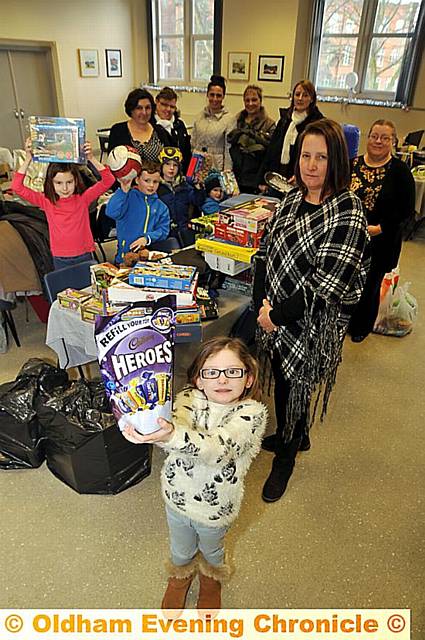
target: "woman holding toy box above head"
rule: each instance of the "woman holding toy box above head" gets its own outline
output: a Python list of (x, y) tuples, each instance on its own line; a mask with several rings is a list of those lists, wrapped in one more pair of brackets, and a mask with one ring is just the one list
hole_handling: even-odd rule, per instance
[(316, 105), (316, 91), (314, 85), (308, 80), (301, 80), (294, 86), (290, 105), (288, 109), (280, 109), (280, 117), (258, 173), (257, 180), (260, 191), (266, 191), (264, 175), (270, 171), (277, 172), (287, 179), (293, 181), (295, 164), (298, 148), (298, 140), (300, 135), (309, 123), (324, 118)]
[(394, 124), (387, 120), (377, 120), (372, 124), (368, 136), (366, 154), (355, 159), (353, 165), (351, 184), (351, 189), (362, 201), (367, 220), (369, 234), (371, 238), (371, 266), (361, 298), (350, 320), (349, 331), (352, 341), (358, 343), (363, 341), (373, 329), (379, 308), (381, 283), (385, 273), (390, 271), (397, 266), (402, 246), (402, 224), (414, 213), (415, 185), (411, 171), (405, 163), (392, 155), (393, 148), (397, 137)]
[(223, 104), (223, 102), (226, 92), (226, 87), (224, 77), (217, 75), (213, 75), (208, 85), (207, 92), (207, 96), (208, 104), (204, 109), (197, 117), (193, 125), (192, 135), (191, 140), (192, 152), (208, 152), (212, 157), (214, 168), (220, 171), (232, 168), (232, 162), (229, 150), (229, 144), (227, 140), (228, 133), (234, 128), (235, 119)]
[(125, 111), (129, 118), (127, 121), (114, 124), (111, 128), (108, 143), (108, 150), (109, 152), (117, 146), (122, 145), (127, 145), (136, 148), (140, 156), (142, 161), (149, 161), (158, 162), (160, 152), (163, 147), (170, 144), (170, 138), (166, 132), (162, 127), (157, 126), (154, 116), (155, 114), (155, 104), (153, 96), (145, 89), (137, 88), (130, 92), (125, 102)]
[(235, 128), (229, 133), (230, 151), (233, 163), (233, 168), (241, 193), (257, 193), (257, 175), (261, 164), (275, 128), (275, 123), (267, 114), (262, 104), (263, 89), (256, 85), (248, 85), (245, 89), (243, 96), (244, 104), (244, 109), (238, 114)]
[(270, 474), (264, 486), (262, 496), (265, 502), (274, 502), (283, 495), (293, 470), (298, 450), (309, 449), (310, 401), (317, 387), (323, 387), (323, 417), (341, 358), (343, 340), (351, 314), (360, 298), (368, 266), (368, 235), (361, 201), (349, 191), (350, 171), (347, 148), (341, 127), (333, 120), (322, 119), (307, 126), (300, 138), (298, 159), (295, 168), (295, 177), (300, 189), (293, 189), (285, 195), (280, 206), (267, 226), (256, 257), (253, 295), (255, 307), (258, 311), (259, 345), (269, 356), (275, 382), (274, 393), (276, 420), (276, 433), (264, 439), (261, 447), (275, 454)]

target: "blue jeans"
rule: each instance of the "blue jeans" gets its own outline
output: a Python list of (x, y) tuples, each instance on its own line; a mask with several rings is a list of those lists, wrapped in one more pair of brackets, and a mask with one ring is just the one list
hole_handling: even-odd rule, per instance
[(213, 565), (217, 566), (222, 564), (224, 559), (224, 537), (229, 527), (212, 527), (192, 520), (188, 517), (173, 510), (166, 505), (166, 513), (169, 530), (170, 539), (171, 559), (174, 564), (180, 566), (188, 564), (195, 556), (198, 550), (199, 550), (207, 562)]
[(91, 252), (87, 252), (78, 256), (66, 257), (59, 257), (53, 256), (53, 260), (54, 270), (60, 269), (84, 262), (88, 261), (93, 259), (93, 255)]

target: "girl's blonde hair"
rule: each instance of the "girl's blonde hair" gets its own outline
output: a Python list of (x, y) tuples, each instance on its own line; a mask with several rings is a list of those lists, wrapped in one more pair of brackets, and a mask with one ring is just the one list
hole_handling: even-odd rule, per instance
[(251, 387), (245, 389), (241, 398), (258, 398), (260, 388), (259, 381), (259, 369), (257, 360), (252, 356), (247, 347), (242, 341), (237, 338), (225, 337), (215, 337), (204, 343), (199, 352), (187, 370), (187, 379), (190, 386), (197, 387), (197, 380), (200, 376), (200, 372), (208, 358), (215, 355), (221, 351), (227, 349), (233, 352), (243, 364), (247, 372), (247, 376), (252, 376), (253, 381)]

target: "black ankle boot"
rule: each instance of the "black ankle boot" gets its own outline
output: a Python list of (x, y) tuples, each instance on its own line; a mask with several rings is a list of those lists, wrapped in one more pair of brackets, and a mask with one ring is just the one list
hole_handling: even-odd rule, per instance
[(300, 445), (300, 438), (297, 439), (283, 445), (281, 449), (275, 457), (272, 464), (272, 469), (264, 485), (262, 493), (262, 497), (265, 502), (274, 502), (281, 498), (285, 492), (289, 480), (292, 474), (295, 463), (295, 458)]
[(310, 450), (311, 446), (309, 435), (304, 435), (301, 440), (299, 448), (299, 451), (303, 451), (304, 452)]

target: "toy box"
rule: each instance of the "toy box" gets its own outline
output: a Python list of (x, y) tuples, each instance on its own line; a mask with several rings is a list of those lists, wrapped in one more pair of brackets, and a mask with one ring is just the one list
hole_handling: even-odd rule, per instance
[(214, 230), (214, 224), (219, 221), (219, 213), (214, 213), (191, 219), (188, 226), (193, 230), (197, 237), (202, 235), (202, 237), (213, 234)]
[(138, 262), (129, 275), (129, 284), (133, 285), (181, 291), (185, 291), (190, 290), (196, 271), (196, 267), (170, 264), (150, 263)]
[(81, 118), (47, 117), (40, 116), (29, 116), (29, 127), (32, 144), (33, 159), (37, 161), (50, 163), (51, 162), (76, 163), (81, 164), (86, 163), (86, 159), (83, 148), (85, 141), (85, 120)]
[(175, 329), (175, 343), (199, 342), (202, 340), (202, 327), (200, 323), (193, 323), (189, 324), (176, 324)]
[(215, 223), (214, 238), (222, 239), (245, 247), (259, 248), (260, 240), (263, 234), (263, 230), (257, 233), (253, 233), (247, 230), (239, 229), (232, 225), (229, 224)]
[(265, 225), (272, 216), (272, 212), (262, 207), (259, 207), (253, 210), (245, 209), (233, 209), (220, 212), (219, 217), (219, 223), (224, 224), (230, 224), (236, 228), (237, 228), (249, 231), (253, 233), (258, 233), (264, 230)]
[(251, 261), (253, 255), (257, 252), (257, 248), (249, 248), (231, 244), (219, 239), (199, 238), (201, 239), (196, 240), (195, 246), (197, 250), (231, 259), (249, 264)]
[(94, 323), (97, 315), (102, 316), (111, 316), (116, 314), (119, 309), (115, 307), (109, 305), (105, 308), (101, 301), (91, 298), (80, 305), (81, 319), (86, 322)]
[(73, 310), (79, 310), (81, 304), (85, 302), (91, 298), (91, 294), (84, 291), (81, 291), (70, 288), (66, 289), (67, 290), (62, 291), (57, 294), (57, 298), (59, 305), (63, 308)]
[(237, 261), (233, 259), (208, 253), (205, 253), (204, 256), (207, 263), (211, 268), (222, 273), (233, 275), (237, 274), (250, 268), (249, 264), (245, 262)]
[(107, 262), (98, 264), (91, 265), (90, 269), (91, 277), (92, 291), (93, 297), (99, 300), (104, 300), (106, 291), (106, 303), (108, 300), (107, 291), (110, 286), (127, 278), (131, 270), (130, 268), (119, 268), (112, 264)]

